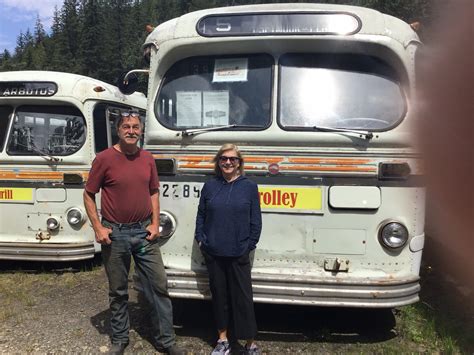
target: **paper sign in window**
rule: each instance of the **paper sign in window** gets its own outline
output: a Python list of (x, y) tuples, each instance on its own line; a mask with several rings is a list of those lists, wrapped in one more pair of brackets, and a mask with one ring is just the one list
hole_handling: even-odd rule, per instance
[(248, 67), (248, 58), (227, 58), (223, 59), (215, 59), (213, 78), (213, 82), (234, 82), (247, 81)]
[(203, 125), (206, 126), (229, 125), (229, 91), (204, 91), (203, 94)]
[(176, 104), (177, 116), (177, 127), (200, 127), (202, 120), (202, 96), (200, 91), (178, 91), (176, 94), (177, 106)]

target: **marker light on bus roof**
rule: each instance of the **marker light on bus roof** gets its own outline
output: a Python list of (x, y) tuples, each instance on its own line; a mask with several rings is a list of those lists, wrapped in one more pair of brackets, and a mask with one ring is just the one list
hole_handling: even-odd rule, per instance
[(152, 31), (156, 28), (155, 27), (149, 24), (148, 23), (145, 27), (146, 32), (149, 33), (154, 32)]
[(96, 86), (92, 89), (96, 92), (101, 92), (105, 91), (105, 88), (101, 86)]

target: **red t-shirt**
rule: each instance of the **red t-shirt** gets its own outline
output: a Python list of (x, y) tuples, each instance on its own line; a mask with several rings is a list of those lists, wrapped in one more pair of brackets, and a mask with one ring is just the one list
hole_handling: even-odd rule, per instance
[(97, 155), (92, 164), (88, 180), (85, 187), (86, 191), (95, 194), (101, 189), (101, 214), (107, 221), (118, 223), (132, 223), (142, 221), (148, 218), (152, 213), (152, 206), (150, 196), (151, 192), (159, 188), (159, 181), (154, 159), (150, 153), (141, 149), (135, 155), (126, 155), (118, 151), (115, 148), (111, 147)]

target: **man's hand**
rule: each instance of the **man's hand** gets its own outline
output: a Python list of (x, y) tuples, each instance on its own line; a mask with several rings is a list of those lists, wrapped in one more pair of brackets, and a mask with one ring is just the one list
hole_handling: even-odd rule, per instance
[(145, 238), (149, 241), (152, 241), (158, 238), (159, 238), (159, 226), (155, 224), (151, 224), (147, 226), (146, 229), (148, 232), (148, 236)]
[(99, 225), (95, 231), (95, 237), (97, 242), (102, 245), (110, 245), (112, 242), (109, 237), (112, 232), (112, 229)]

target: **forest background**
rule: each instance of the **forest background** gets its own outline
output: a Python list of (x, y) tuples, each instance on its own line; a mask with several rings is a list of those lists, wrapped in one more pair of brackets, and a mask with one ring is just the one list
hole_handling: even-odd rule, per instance
[[(85, 75), (114, 84), (121, 73), (133, 68), (140, 68), (147, 66), (142, 61), (141, 46), (147, 36), (146, 25), (156, 26), (170, 19), (192, 11), (217, 7), (250, 4), (292, 2), (287, 0), (280, 1), (238, 0), (65, 0), (61, 8), (55, 8), (50, 34), (46, 32), (38, 16), (34, 29), (18, 34), (15, 51), (11, 53), (7, 50), (0, 54), (0, 71), (27, 70), (47, 70), (67, 72)], [(293, 1), (294, 2), (309, 2), (342, 4), (368, 7), (399, 18), (409, 23), (416, 22), (423, 24), (423, 28), (429, 28), (433, 21), (433, 5), (436, 0), (330, 0), (308, 1)], [(421, 37), (425, 33), (430, 31), (421, 31)]]

